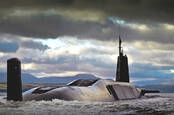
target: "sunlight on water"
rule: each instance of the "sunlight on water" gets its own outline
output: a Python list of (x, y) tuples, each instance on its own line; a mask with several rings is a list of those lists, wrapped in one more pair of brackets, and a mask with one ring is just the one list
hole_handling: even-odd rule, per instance
[(63, 115), (67, 114), (70, 115), (82, 115), (80, 114), (87, 115), (112, 115), (119, 114), (117, 115), (137, 114), (137, 115), (141, 114), (145, 115), (146, 114), (170, 114), (174, 113), (174, 94), (155, 94), (151, 95), (148, 95), (140, 99), (132, 100), (128, 100), (112, 102), (89, 102), (69, 101), (64, 101), (56, 99), (51, 101), (30, 101), (20, 102), (6, 101), (1, 95), (0, 100), (0, 114), (7, 115), (24, 115), (22, 114), (29, 115), (56, 115), (54, 114)]

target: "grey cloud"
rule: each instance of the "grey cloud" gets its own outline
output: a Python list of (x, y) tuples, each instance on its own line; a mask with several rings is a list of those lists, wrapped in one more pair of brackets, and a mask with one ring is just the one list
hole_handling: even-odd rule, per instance
[[(117, 37), (113, 34), (118, 32), (118, 25), (113, 25), (113, 23), (107, 19), (109, 16), (113, 16), (118, 17), (132, 23), (148, 24), (150, 27), (160, 23), (169, 23), (173, 24), (173, 20), (174, 16), (173, 11), (174, 10), (173, 6), (174, 2), (171, 0), (124, 0), (50, 0), (32, 0), (28, 1), (24, 0), (14, 0), (13, 2), (7, 0), (5, 2), (0, 1), (2, 7), (0, 7), (1, 10), (0, 13), (2, 15), (0, 19), (0, 32), (38, 38), (55, 38), (61, 36), (67, 35), (72, 36), (76, 36), (80, 38), (104, 40), (113, 40)], [(128, 35), (126, 39), (129, 41), (136, 40), (149, 40), (161, 42), (169, 42), (170, 39), (173, 43), (173, 32), (167, 34), (160, 26), (161, 30), (153, 29), (149, 32), (145, 34), (127, 27), (122, 27), (122, 31)], [(24, 15), (12, 15), (16, 10), (20, 11), (24, 11)], [(25, 16), (26, 11), (32, 12)], [(91, 18), (96, 17), (95, 21), (91, 21)], [(53, 9), (53, 13), (46, 12)], [(96, 14), (91, 16), (90, 15), (91, 13)]]
[(35, 49), (39, 49), (39, 50), (43, 51), (47, 49), (48, 49), (50, 48), (46, 45), (43, 45), (43, 44), (39, 42), (35, 42), (31, 40), (29, 41), (23, 41), (20, 43), (23, 48)]
[[(19, 36), (13, 35), (4, 34), (0, 34), (0, 43), (2, 44), (7, 43), (4, 45), (8, 46), (6, 44), (10, 45), (9, 46), (10, 51), (11, 50), (15, 50), (14, 45), (14, 44), (18, 45), (18, 49), (20, 47), (30, 49), (38, 49), (42, 51), (46, 51), (45, 50), (50, 48), (48, 46), (43, 44), (40, 42), (35, 41), (31, 38), (27, 38)], [(2, 47), (4, 47), (3, 45)]]
[(53, 59), (52, 59), (48, 57), (38, 59), (28, 58), (23, 58), (22, 61), (24, 63), (33, 63), (41, 65), (44, 65), (44, 67), (39, 65), (38, 72), (44, 71), (45, 72), (54, 72), (52, 73), (59, 72), (66, 72), (70, 71), (77, 72), (81, 71), (82, 72), (91, 72), (93, 73), (111, 77), (115, 72), (115, 64), (111, 63), (108, 63), (109, 59), (105, 62), (99, 58), (96, 59), (92, 58), (80, 58), (80, 56), (78, 55), (73, 55), (69, 54), (69, 55), (66, 54), (62, 55), (64, 54), (60, 55), (57, 58)]
[(19, 47), (17, 43), (12, 43), (8, 42), (10, 43), (6, 42), (7, 43), (3, 42), (5, 43), (1, 42), (0, 45), (0, 52), (8, 53), (12, 52), (16, 52), (19, 48)]
[(91, 34), (89, 31), (93, 32), (94, 35), (93, 29), (94, 31), (98, 29), (100, 32), (100, 24), (84, 22), (80, 22), (72, 21), (68, 19), (66, 19), (58, 15), (50, 16), (40, 15), (36, 15), (34, 16), (33, 16), (28, 19), (28, 17), (26, 17), (26, 20), (24, 17), (20, 18), (17, 18), (13, 17), (8, 19), (3, 22), (0, 23), (0, 31), (6, 33), (14, 34), (31, 37), (42, 38), (54, 38), (58, 36), (70, 35), (71, 36), (82, 36), (82, 34), (84, 34), (88, 35), (88, 33)]
[(32, 9), (40, 10), (49, 9), (64, 9), (69, 11), (70, 13), (74, 10), (83, 11), (87, 11), (96, 12), (96, 15), (98, 15), (97, 12), (102, 13), (106, 16), (116, 16), (120, 17), (124, 19), (128, 19), (134, 21), (138, 21), (136, 20), (142, 21), (146, 21), (150, 20), (162, 22), (173, 22), (173, 16), (174, 16), (173, 12), (174, 8), (173, 9), (174, 1), (172, 0), (130, 0), (81, 0), (33, 0), (28, 1), (24, 0), (13, 0), (13, 2), (10, 0), (6, 0), (5, 2), (3, 1), (0, 2), (1, 9), (13, 9), (11, 8)]
[(98, 57), (99, 58), (91, 58), (83, 57), (82, 59), (80, 55), (66, 54), (61, 54), (63, 55), (59, 55), (57, 58), (53, 59), (48, 57), (40, 57), (39, 59), (35, 59), (26, 57), (22, 60), (24, 63), (30, 63), (32, 62), (38, 64), (61, 64), (59, 65), (64, 64), (70, 64), (73, 66), (71, 67), (75, 69), (76, 66), (82, 64), (87, 64), (89, 63), (93, 65), (93, 66), (100, 67), (110, 68), (114, 66), (115, 64), (112, 63), (111, 60), (107, 59), (109, 60), (105, 60), (107, 61), (105, 62), (104, 63), (102, 59)]
[[(104, 41), (113, 40), (117, 39), (118, 33), (117, 35), (118, 28), (118, 24), (115, 25), (110, 21), (109, 20), (104, 24), (97, 22), (93, 22), (81, 21), (71, 20), (68, 18), (63, 17), (60, 15), (51, 15), (53, 16), (39, 15), (40, 14), (29, 17), (12, 17), (5, 20), (4, 22), (2, 21), (0, 25), (0, 31), (6, 33), (19, 35), (24, 36), (46, 39), (49, 38), (55, 38), (59, 36), (63, 36), (65, 35), (78, 37), (80, 39), (95, 39)], [(172, 31), (168, 32), (164, 31), (162, 27), (158, 26), (152, 28), (147, 32), (139, 32), (138, 30), (132, 29), (129, 27), (121, 26), (121, 32), (126, 34), (123, 37), (124, 40), (129, 41), (139, 40), (154, 41), (165, 43), (170, 42), (174, 42), (174, 39), (172, 39), (174, 35)]]
[[(145, 84), (145, 83), (142, 82), (146, 82), (146, 78), (147, 79), (151, 80), (146, 83), (147, 84), (150, 84), (148, 83), (153, 84), (162, 83), (170, 80), (174, 80), (173, 79), (174, 74), (169, 72), (170, 69), (173, 69), (173, 66), (155, 66), (149, 63), (147, 64), (137, 63), (133, 63), (131, 67), (130, 65), (131, 68), (130, 68), (131, 73), (130, 74), (131, 79), (141, 80), (139, 81), (135, 81), (134, 83), (138, 84), (142, 85), (140, 84)], [(131, 71), (133, 69), (138, 69), (140, 71)], [(135, 67), (133, 68), (132, 67), (133, 65)]]
[(91, 54), (92, 55), (100, 54), (101, 55), (111, 55), (115, 53), (113, 50), (110, 50), (106, 48), (102, 48), (96, 47), (98, 48), (88, 48), (83, 50), (83, 53), (85, 53), (89, 55)]
[(82, 21), (72, 20), (68, 18), (63, 17), (60, 15), (53, 15), (49, 16), (41, 14), (37, 14), (39, 15), (34, 15), (30, 17), (12, 17), (5, 20), (0, 23), (0, 31), (4, 33), (14, 34), (18, 35), (31, 37), (45, 39), (51, 38), (55, 38), (59, 36), (65, 36), (65, 35), (69, 36), (73, 36), (84, 39), (84, 38), (88, 39), (92, 39), (109, 40), (113, 39), (113, 30), (112, 30), (114, 26), (110, 27), (106, 24), (103, 24), (96, 22)]

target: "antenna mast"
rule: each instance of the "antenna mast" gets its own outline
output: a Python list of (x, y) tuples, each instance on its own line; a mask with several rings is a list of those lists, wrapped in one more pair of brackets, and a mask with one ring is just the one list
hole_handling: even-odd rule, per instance
[(121, 44), (122, 42), (119, 34), (119, 56), (120, 56), (122, 52), (121, 47), (122, 49)]

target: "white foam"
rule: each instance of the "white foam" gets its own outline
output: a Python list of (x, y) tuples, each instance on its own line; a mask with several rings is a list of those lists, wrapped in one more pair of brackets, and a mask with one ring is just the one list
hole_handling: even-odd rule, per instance
[(172, 112), (174, 112), (174, 94), (164, 94), (158, 93), (160, 94), (149, 94), (140, 99), (129, 100), (125, 100), (113, 102), (91, 102), (85, 101), (87, 102), (75, 101), (64, 101), (56, 99), (55, 99), (51, 101), (27, 101), (19, 102), (7, 101), (1, 97), (0, 98), (0, 114), (7, 115), (16, 115), (14, 114), (20, 115), (24, 115), (22, 114), (29, 115), (56, 115), (54, 114), (63, 115), (82, 115), (80, 114), (87, 115), (112, 115), (119, 114), (117, 115), (128, 114), (136, 114), (138, 115), (142, 113), (150, 114), (158, 112), (168, 112), (165, 114)]

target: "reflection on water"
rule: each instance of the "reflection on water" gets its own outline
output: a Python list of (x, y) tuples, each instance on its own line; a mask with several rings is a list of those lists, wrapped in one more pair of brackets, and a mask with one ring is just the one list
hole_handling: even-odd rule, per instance
[(152, 94), (145, 96), (144, 97), (140, 99), (111, 102), (89, 102), (69, 101), (64, 101), (56, 99), (51, 101), (35, 101), (17, 102), (9, 101), (7, 102), (1, 95), (0, 100), (0, 114), (7, 115), (15, 115), (13, 114), (21, 115), (25, 114), (26, 115), (54, 115), (56, 114), (61, 115), (66, 115), (64, 114), (73, 115), (82, 115), (80, 114), (87, 115), (116, 115), (114, 114), (122, 115), (133, 114), (141, 115), (154, 114), (158, 115), (165, 114), (174, 114), (174, 94), (164, 94), (160, 93), (162, 94)]

